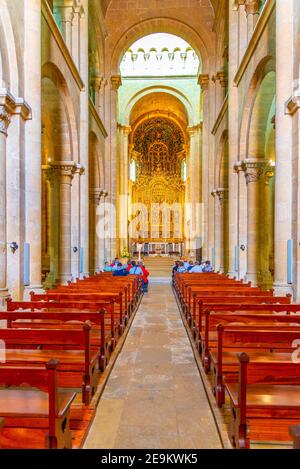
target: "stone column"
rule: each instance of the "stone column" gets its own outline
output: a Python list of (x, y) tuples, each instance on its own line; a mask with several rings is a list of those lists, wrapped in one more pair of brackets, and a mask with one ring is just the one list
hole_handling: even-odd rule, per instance
[(207, 157), (209, 150), (209, 136), (210, 132), (209, 119), (209, 98), (208, 94), (209, 84), (209, 75), (201, 74), (198, 79), (198, 83), (201, 87), (202, 93), (203, 121), (202, 138), (202, 155), (205, 155), (202, 158), (202, 192), (203, 214), (203, 248), (202, 252), (203, 258), (208, 259), (211, 257), (210, 248), (212, 233), (210, 232), (211, 226), (209, 222), (210, 213), (209, 208), (209, 197), (210, 189), (209, 185), (210, 171), (209, 162)]
[(58, 183), (57, 172), (55, 168), (50, 166), (45, 169), (45, 176), (50, 188), (50, 256), (50, 271), (46, 279), (44, 286), (46, 288), (52, 288), (57, 284), (58, 280), (58, 276), (59, 244), (59, 192)]
[[(104, 236), (103, 234), (102, 240), (101, 240), (103, 244), (104, 262), (113, 260), (112, 259), (111, 257), (110, 244), (108, 242), (103, 229)], [(102, 223), (103, 223), (105, 228), (106, 223), (106, 200), (108, 197), (108, 192), (104, 190), (103, 196), (103, 200), (102, 202), (104, 206), (103, 209), (104, 215)]]
[[(97, 235), (97, 209), (100, 203), (101, 197), (103, 193), (100, 188), (90, 189), (89, 197), (90, 203), (90, 207), (89, 224), (90, 222), (89, 237), (90, 242), (89, 249), (89, 254), (90, 258), (89, 267), (90, 274), (94, 274), (95, 271), (99, 270), (99, 238)], [(93, 269), (90, 267), (93, 266)]]
[(219, 113), (223, 104), (225, 96), (225, 92), (227, 84), (227, 79), (226, 75), (224, 71), (219, 71), (212, 80), (215, 82), (216, 90), (216, 115), (218, 116)]
[(217, 188), (215, 191), (217, 198), (218, 207), (217, 214), (219, 220), (218, 227), (219, 233), (217, 237), (219, 245), (218, 244), (219, 260), (219, 266), (218, 270), (221, 272), (224, 272), (225, 260), (225, 247), (224, 243), (225, 237), (225, 199), (227, 195), (228, 190), (224, 188)]
[[(109, 141), (110, 146), (109, 150), (110, 154), (110, 184), (109, 197), (108, 201), (111, 205), (111, 207), (116, 207), (116, 197), (117, 165), (117, 126), (118, 104), (118, 90), (122, 83), (121, 76), (111, 76), (110, 101), (110, 143)], [(116, 219), (117, 213), (111, 215), (114, 219), (114, 223), (111, 223), (110, 255), (110, 257), (115, 257), (117, 254), (116, 224)]]
[(234, 9), (231, 4), (229, 11), (229, 53), (228, 76), (228, 163), (229, 167), (228, 176), (228, 249), (228, 273), (230, 277), (236, 276), (235, 267), (235, 250), (238, 243), (238, 218), (239, 206), (238, 183), (238, 178), (233, 169), (237, 159), (239, 159), (239, 122), (238, 113), (239, 109), (238, 98), (238, 89), (234, 84), (234, 77), (238, 68), (239, 60), (239, 18), (240, 12)]
[[(238, 278), (241, 279), (245, 278), (247, 270), (247, 254), (246, 250), (247, 242), (247, 189), (245, 177), (243, 171), (242, 161), (237, 161), (234, 166), (234, 170), (237, 176), (237, 198), (238, 202), (237, 213), (237, 231), (234, 240), (238, 249), (237, 252), (238, 259), (237, 260), (238, 274)], [(232, 276), (236, 276), (235, 265), (235, 254), (232, 260)], [(234, 246), (232, 246), (232, 254), (234, 254)], [(230, 240), (231, 234), (229, 229), (229, 238)], [(230, 212), (230, 205), (229, 210)]]
[(238, 49), (238, 63), (240, 63), (242, 58), (243, 57), (247, 47), (248, 42), (247, 19), (245, 8), (241, 8), (241, 6), (245, 5), (245, 0), (238, 0), (238, 2), (234, 9), (238, 12), (235, 15), (235, 17), (238, 17), (238, 34), (236, 38)]
[(58, 175), (59, 205), (59, 262), (58, 279), (61, 284), (65, 284), (72, 277), (71, 270), (71, 198), (71, 192), (72, 180), (76, 171), (76, 166), (73, 162), (64, 162), (55, 162), (52, 167), (57, 171)]
[(128, 138), (131, 131), (131, 126), (119, 126), (120, 132), (120, 152), (119, 159), (120, 163), (119, 168), (119, 205), (118, 203), (119, 211), (118, 215), (119, 217), (119, 226), (120, 248), (121, 252), (124, 248), (128, 248), (128, 202), (129, 190), (128, 186), (129, 180), (129, 143)]
[(63, 36), (70, 53), (72, 52), (72, 25), (74, 17), (74, 0), (57, 0), (55, 8), (59, 10), (61, 17), (61, 27)]
[(261, 286), (265, 289), (271, 289), (273, 282), (272, 276), (270, 270), (269, 259), (271, 239), (272, 223), (272, 219), (271, 212), (272, 208), (271, 203), (270, 184), (270, 180), (274, 175), (274, 167), (267, 167), (264, 176), (263, 181), (264, 189), (262, 195), (262, 203), (260, 204), (261, 210), (261, 256), (260, 254), (261, 262), (261, 269), (259, 282)]
[(293, 53), (286, 53), (294, 50), (294, 29), (293, 24), (294, 20), (293, 16), (294, 0), (276, 1), (276, 162), (275, 185), (275, 240), (274, 244), (275, 262), (275, 271), (274, 286), (277, 293), (292, 293), (291, 285), (287, 284), (287, 241), (292, 239), (292, 168), (293, 136), (293, 119), (285, 112), (285, 103), (293, 93), (294, 73), (294, 58)]
[(74, 14), (72, 26), (72, 58), (79, 71), (81, 67), (81, 59), (80, 55), (81, 43), (81, 31), (80, 33), (81, 25), (81, 20), (84, 14), (83, 8), (79, 0), (74, 0)]
[(259, 10), (260, 0), (246, 0), (245, 3), (245, 9), (247, 17), (247, 23), (248, 43), (249, 43), (256, 25), (259, 15)]
[(259, 218), (260, 196), (260, 179), (265, 166), (265, 161), (260, 161), (256, 159), (249, 158), (244, 160), (242, 164), (243, 171), (244, 169), (247, 186), (247, 275), (247, 280), (252, 282), (255, 286), (258, 282), (258, 275), (260, 268), (260, 230)]
[[(41, 126), (41, 45), (42, 41), (41, 34), (41, 0), (26, 0), (25, 17), (25, 25), (24, 30), (25, 34), (24, 51), (24, 98), (29, 104), (32, 110), (32, 119), (28, 121), (24, 129), (25, 133), (25, 190), (26, 194), (25, 199), (26, 208), (25, 225), (25, 240), (30, 246), (30, 285), (25, 288), (25, 295), (30, 291), (41, 292), (42, 254), (42, 231), (41, 227), (42, 211), (41, 201), (42, 183), (42, 175), (41, 168), (42, 162), (41, 149), (42, 145), (41, 140), (42, 131)], [(34, 43), (34, 53), (31, 51)]]
[(214, 189), (211, 193), (212, 198), (213, 196), (214, 202), (214, 208), (213, 212), (214, 220), (214, 234), (213, 238), (214, 258), (214, 267), (215, 271), (219, 271), (220, 263), (220, 254), (219, 250), (220, 244), (219, 236), (220, 230), (219, 204), (218, 198), (217, 195), (216, 191), (218, 190)]
[(5, 105), (0, 104), (0, 310), (4, 303), (4, 298), (8, 296), (7, 283), (7, 214), (6, 216), (7, 208), (6, 179), (6, 146), (7, 132), (11, 119), (10, 113), (7, 110)]
[(189, 167), (188, 171), (189, 173), (189, 186), (190, 220), (190, 246), (191, 254), (195, 260), (197, 252), (201, 247), (202, 224), (200, 200), (201, 174), (200, 142), (202, 125), (200, 124), (195, 126), (187, 128), (188, 133), (190, 137), (190, 144)]

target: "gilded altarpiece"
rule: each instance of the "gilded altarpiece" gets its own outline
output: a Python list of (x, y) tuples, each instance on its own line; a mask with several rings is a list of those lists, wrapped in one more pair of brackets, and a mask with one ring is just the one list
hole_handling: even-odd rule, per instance
[[(132, 187), (132, 204), (142, 204), (147, 207), (148, 220), (146, 232), (140, 231), (144, 242), (182, 242), (184, 238), (183, 224), (184, 220), (185, 185), (182, 179), (182, 164), (185, 157), (185, 142), (183, 132), (175, 122), (166, 118), (157, 117), (142, 122), (133, 133), (133, 151), (131, 156), (136, 162), (136, 181)], [(165, 224), (167, 219), (169, 223)]]

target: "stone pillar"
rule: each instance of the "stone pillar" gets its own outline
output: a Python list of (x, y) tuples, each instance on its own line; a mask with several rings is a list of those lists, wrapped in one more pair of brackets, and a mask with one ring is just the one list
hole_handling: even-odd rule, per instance
[[(102, 240), (100, 237), (100, 241), (103, 244), (104, 262), (113, 260), (112, 259), (111, 257), (110, 244), (105, 235), (104, 231), (103, 230), (104, 236), (103, 234)], [(105, 226), (107, 221), (106, 212), (106, 200), (108, 197), (108, 192), (104, 190), (103, 196), (103, 200), (102, 202), (104, 206), (103, 208), (104, 218), (102, 222), (104, 225)]]
[(218, 270), (221, 272), (224, 272), (225, 260), (225, 247), (224, 243), (225, 237), (225, 201), (227, 194), (228, 190), (224, 188), (217, 188), (215, 191), (217, 198), (218, 207), (217, 214), (219, 221), (218, 225), (219, 233), (217, 237), (219, 245), (218, 244), (219, 260), (219, 266)]
[[(237, 161), (234, 166), (234, 170), (237, 176), (237, 198), (238, 202), (237, 213), (237, 232), (233, 240), (238, 248), (237, 253), (238, 259), (237, 257), (238, 279), (244, 279), (246, 275), (247, 269), (247, 253), (246, 249), (247, 243), (247, 189), (246, 182), (241, 161)], [(232, 257), (232, 276), (236, 276), (235, 265), (235, 254), (233, 259)], [(234, 252), (234, 246), (232, 246), (232, 256)], [(230, 240), (231, 234), (229, 229), (229, 238)], [(230, 205), (229, 210), (230, 212)]]
[(188, 170), (189, 176), (189, 185), (190, 221), (190, 250), (193, 258), (195, 259), (198, 252), (202, 245), (202, 224), (200, 200), (201, 184), (202, 175), (201, 174), (201, 161), (200, 146), (202, 126), (201, 124), (187, 128), (188, 133), (190, 137), (190, 145), (189, 166)]
[(235, 250), (238, 243), (238, 218), (239, 206), (238, 183), (238, 179), (233, 169), (237, 159), (239, 159), (239, 120), (238, 89), (234, 84), (234, 77), (238, 68), (239, 60), (239, 11), (233, 9), (231, 4), (229, 11), (229, 53), (228, 76), (228, 163), (229, 167), (228, 176), (228, 263), (228, 273), (230, 277), (236, 277), (235, 266)]
[(61, 284), (65, 284), (72, 277), (71, 270), (71, 198), (71, 192), (72, 180), (76, 171), (76, 166), (73, 162), (64, 162), (55, 162), (52, 167), (57, 171), (58, 175), (59, 205), (59, 260), (58, 279)]
[(57, 173), (54, 167), (49, 166), (45, 170), (45, 176), (50, 188), (50, 253), (50, 271), (46, 279), (44, 286), (46, 288), (52, 288), (57, 284), (58, 280), (58, 276), (59, 242), (59, 191)]
[(82, 275), (88, 275), (89, 269), (89, 190), (89, 183), (88, 179), (89, 171), (89, 157), (88, 153), (89, 145), (89, 92), (88, 88), (89, 74), (88, 35), (89, 37), (88, 28), (89, 15), (88, 12), (88, 0), (81, 0), (82, 10), (82, 15), (80, 23), (80, 72), (82, 79), (85, 84), (85, 89), (81, 91), (80, 98), (80, 155), (79, 159), (80, 163), (85, 169), (85, 173), (81, 174), (80, 181), (80, 245), (83, 250), (83, 270)]
[[(110, 184), (109, 197), (108, 201), (111, 205), (111, 207), (116, 207), (116, 199), (117, 195), (116, 192), (117, 170), (117, 126), (118, 104), (118, 90), (122, 83), (121, 76), (117, 75), (111, 77), (110, 99), (110, 145)], [(116, 224), (116, 217), (117, 215), (115, 211), (115, 214), (111, 214), (114, 220), (111, 224), (110, 254), (110, 257), (114, 258), (117, 254)]]
[(236, 39), (236, 43), (238, 47), (238, 63), (240, 63), (242, 58), (243, 57), (247, 47), (248, 42), (247, 19), (245, 8), (241, 8), (242, 5), (245, 5), (245, 0), (238, 0), (238, 2), (235, 8), (233, 9), (237, 11), (237, 14), (233, 14), (235, 15), (235, 20), (238, 16), (238, 31)]
[[(90, 274), (94, 274), (94, 272), (100, 270), (100, 248), (99, 243), (100, 239), (97, 234), (97, 227), (98, 217), (97, 213), (103, 191), (100, 188), (90, 189), (89, 197), (90, 201), (90, 209), (89, 224), (90, 222), (89, 237), (90, 242), (89, 249), (89, 253), (90, 259), (89, 266)], [(93, 269), (90, 268), (93, 266)]]
[(213, 197), (214, 201), (214, 208), (213, 212), (214, 220), (213, 246), (214, 250), (214, 268), (216, 272), (219, 271), (220, 263), (220, 254), (219, 250), (220, 244), (219, 236), (220, 230), (219, 204), (218, 198), (217, 196), (216, 189), (213, 189), (212, 193), (211, 191), (211, 196)]
[(215, 83), (216, 89), (216, 115), (218, 116), (224, 101), (226, 88), (227, 86), (227, 79), (226, 75), (224, 71), (219, 71), (213, 79)]
[(80, 55), (81, 43), (81, 20), (84, 14), (84, 11), (82, 6), (78, 0), (74, 0), (74, 14), (72, 26), (72, 57), (76, 66), (79, 71), (81, 67), (81, 59)]
[(285, 103), (293, 93), (294, 73), (294, 58), (293, 53), (286, 53), (294, 50), (294, 39), (293, 14), (294, 0), (276, 1), (276, 162), (275, 185), (275, 240), (274, 244), (275, 262), (275, 271), (274, 286), (277, 293), (292, 293), (292, 287), (287, 282), (287, 241), (292, 239), (292, 164), (293, 140), (293, 119), (285, 111)]
[(61, 17), (61, 27), (63, 36), (70, 53), (72, 53), (72, 25), (74, 17), (75, 10), (74, 9), (74, 0), (60, 0), (56, 2), (56, 6), (55, 8), (59, 10)]
[(129, 187), (128, 189), (129, 181), (129, 143), (128, 138), (131, 131), (131, 127), (127, 126), (119, 126), (120, 131), (120, 135), (119, 176), (119, 202), (118, 206), (119, 226), (120, 249), (121, 251), (126, 247), (128, 251), (128, 205)]
[[(42, 163), (41, 148), (41, 137), (42, 133), (41, 124), (41, 45), (42, 41), (41, 34), (41, 0), (29, 0), (26, 2), (25, 15), (25, 25), (24, 30), (25, 34), (24, 51), (24, 98), (29, 103), (32, 110), (32, 119), (27, 122), (24, 129), (25, 133), (25, 202), (26, 206), (25, 225), (25, 240), (30, 246), (30, 285), (24, 290), (39, 292), (42, 287), (41, 283), (42, 263), (42, 227), (41, 229), (42, 219), (41, 192), (42, 192), (42, 176), (41, 167)], [(35, 52), (32, 54), (32, 47), (34, 43)]]
[(259, 16), (259, 12), (260, 0), (246, 0), (245, 3), (245, 9), (247, 17), (247, 23), (248, 43), (249, 43), (256, 25)]
[(8, 296), (7, 281), (7, 214), (7, 205), (6, 182), (6, 146), (7, 132), (11, 119), (11, 117), (4, 104), (0, 104), (0, 311), (4, 304), (4, 298)]
[(204, 259), (208, 259), (211, 257), (210, 248), (210, 239), (213, 237), (210, 231), (211, 227), (209, 221), (210, 214), (209, 207), (209, 200), (210, 186), (209, 182), (210, 176), (210, 168), (207, 156), (209, 153), (209, 136), (210, 132), (209, 119), (209, 98), (208, 94), (209, 84), (209, 75), (201, 74), (198, 79), (198, 83), (201, 87), (202, 93), (203, 121), (202, 138), (202, 193), (203, 215), (203, 246), (202, 255)]
[(266, 290), (271, 288), (273, 283), (273, 279), (270, 270), (269, 260), (271, 240), (272, 224), (272, 219), (271, 212), (272, 208), (271, 203), (270, 184), (270, 180), (274, 175), (274, 167), (267, 167), (266, 171), (265, 171), (263, 180), (264, 188), (262, 195), (262, 203), (260, 204), (261, 210), (261, 240), (260, 244), (261, 248), (261, 267), (259, 283)]
[(252, 282), (254, 285), (258, 285), (258, 275), (260, 268), (260, 240), (259, 231), (260, 227), (259, 218), (260, 196), (260, 180), (266, 162), (250, 158), (243, 161), (242, 168), (244, 170), (247, 186), (247, 263), (247, 280)]

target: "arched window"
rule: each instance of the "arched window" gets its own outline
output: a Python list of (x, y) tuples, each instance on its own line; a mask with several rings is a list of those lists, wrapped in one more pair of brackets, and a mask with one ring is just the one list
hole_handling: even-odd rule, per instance
[(130, 163), (130, 179), (132, 182), (136, 182), (136, 164), (135, 160), (132, 159)]
[(185, 158), (182, 162), (181, 175), (182, 181), (185, 182), (186, 182), (187, 178), (187, 172), (186, 161)]

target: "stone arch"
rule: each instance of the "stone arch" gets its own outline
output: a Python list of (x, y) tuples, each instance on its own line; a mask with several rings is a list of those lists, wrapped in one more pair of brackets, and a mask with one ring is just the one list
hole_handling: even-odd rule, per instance
[(110, 66), (112, 75), (118, 75), (121, 59), (130, 45), (140, 38), (153, 33), (169, 33), (181, 37), (191, 45), (197, 54), (203, 68), (209, 70), (209, 54), (206, 45), (210, 41), (204, 41), (197, 31), (182, 21), (177, 19), (161, 17), (162, 18), (153, 18), (144, 20), (134, 25), (125, 31), (114, 46), (111, 58), (111, 62)]
[(275, 73), (275, 63), (274, 58), (270, 56), (266, 56), (261, 60), (256, 69), (251, 80), (249, 85), (248, 92), (246, 96), (243, 108), (243, 112), (241, 121), (239, 137), (239, 159), (242, 160), (249, 157), (248, 151), (249, 149), (249, 136), (253, 110), (260, 87), (263, 82), (265, 77), (270, 73)]
[(184, 94), (172, 87), (166, 86), (152, 86), (143, 89), (131, 97), (125, 108), (124, 116), (125, 120), (125, 125), (129, 125), (130, 121), (130, 117), (134, 107), (138, 104), (140, 100), (149, 95), (155, 93), (165, 93), (173, 96), (178, 99), (178, 100), (184, 107), (186, 111), (188, 118), (188, 125), (195, 125), (193, 113), (193, 109), (191, 104)]
[(0, 87), (7, 89), (14, 95), (17, 97), (19, 96), (19, 73), (15, 39), (9, 12), (4, 1), (0, 0)]
[[(53, 109), (49, 111), (52, 116), (53, 122), (56, 122), (56, 130), (60, 127), (67, 139), (58, 141), (58, 145), (60, 142), (64, 143), (63, 148), (64, 155), (63, 160), (78, 162), (79, 158), (78, 154), (79, 148), (77, 127), (75, 113), (71, 97), (65, 79), (56, 65), (51, 62), (48, 62), (43, 65), (42, 70), (42, 108), (48, 107), (45, 101), (45, 86), (43, 87), (48, 80), (47, 87), (49, 88), (48, 92), (52, 94), (53, 100)], [(59, 126), (55, 115), (55, 110), (58, 110)], [(55, 158), (57, 160), (56, 155)]]

